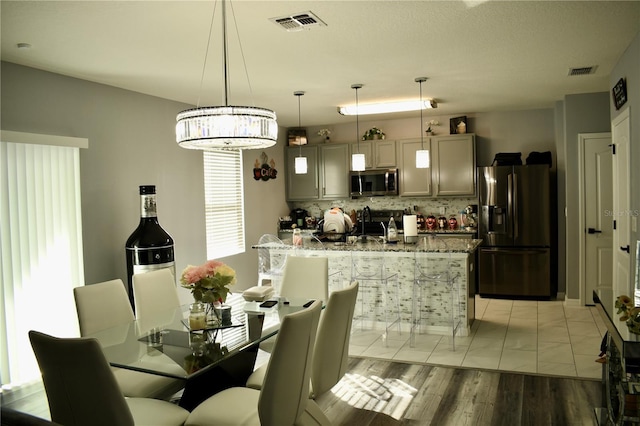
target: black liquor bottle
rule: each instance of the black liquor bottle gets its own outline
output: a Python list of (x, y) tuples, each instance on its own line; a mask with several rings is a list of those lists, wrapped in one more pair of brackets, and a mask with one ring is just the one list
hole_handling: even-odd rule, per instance
[(144, 185), (139, 187), (140, 199), (140, 221), (138, 226), (127, 240), (125, 248), (127, 265), (127, 275), (129, 299), (134, 310), (134, 299), (132, 279), (134, 274), (165, 268), (170, 268), (175, 277), (174, 240), (160, 225), (157, 218), (156, 201), (156, 190), (155, 185)]

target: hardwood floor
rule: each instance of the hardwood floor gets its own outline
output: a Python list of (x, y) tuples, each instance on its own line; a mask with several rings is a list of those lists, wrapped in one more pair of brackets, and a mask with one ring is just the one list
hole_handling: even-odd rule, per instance
[(351, 358), (347, 375), (332, 391), (319, 398), (318, 403), (336, 425), (436, 425), (440, 426), (485, 425), (594, 425), (593, 407), (600, 406), (601, 396), (601, 386), (599, 380), (590, 380), (525, 374), (402, 363), (363, 358)]
[[(318, 399), (318, 403), (335, 425), (377, 426), (408, 425), (469, 426), (496, 425), (514, 426), (519, 425), (572, 425), (581, 426), (594, 424), (593, 408), (601, 405), (601, 386), (598, 380), (546, 376), (464, 368), (457, 368), (352, 357), (346, 375), (334, 389)], [(41, 385), (34, 385), (31, 389), (2, 395), (2, 405), (33, 414), (39, 417), (49, 418), (46, 397)]]

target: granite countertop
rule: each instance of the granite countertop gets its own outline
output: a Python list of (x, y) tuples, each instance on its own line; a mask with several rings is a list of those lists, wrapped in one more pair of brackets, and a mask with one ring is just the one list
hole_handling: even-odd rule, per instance
[[(381, 239), (372, 241), (352, 243), (335, 242), (326, 242), (322, 243), (315, 241), (303, 240), (303, 245), (301, 249), (310, 250), (351, 251), (372, 251), (405, 252), (412, 253), (416, 252), (437, 253), (474, 253), (483, 240), (479, 239), (463, 239), (451, 238), (441, 239), (424, 236), (419, 238), (417, 243), (413, 244), (407, 244), (400, 242), (393, 244), (384, 244), (380, 243)], [(279, 249), (292, 249), (291, 240), (284, 240), (285, 245), (277, 245), (271, 244), (267, 246), (268, 248)], [(260, 245), (254, 245), (251, 247), (255, 249), (265, 247)], [(369, 237), (369, 239), (374, 239), (377, 237)]]
[[(454, 230), (446, 229), (437, 229), (433, 230), (419, 229), (418, 232), (419, 235), (426, 234), (473, 234), (477, 233), (477, 228), (459, 228)], [(314, 228), (300, 228), (303, 233), (320, 233), (322, 232)], [(293, 229), (279, 229), (279, 232), (289, 233), (293, 233)], [(398, 234), (403, 234), (403, 230), (402, 229), (398, 230)]]

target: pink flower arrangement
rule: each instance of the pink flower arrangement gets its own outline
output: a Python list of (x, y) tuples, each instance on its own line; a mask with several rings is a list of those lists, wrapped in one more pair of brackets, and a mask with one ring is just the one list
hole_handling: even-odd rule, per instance
[(180, 280), (182, 287), (191, 290), (195, 300), (200, 302), (207, 303), (224, 302), (230, 291), (228, 287), (236, 284), (236, 274), (234, 270), (222, 262), (215, 260), (209, 260), (202, 265), (198, 266), (188, 265), (182, 273)]

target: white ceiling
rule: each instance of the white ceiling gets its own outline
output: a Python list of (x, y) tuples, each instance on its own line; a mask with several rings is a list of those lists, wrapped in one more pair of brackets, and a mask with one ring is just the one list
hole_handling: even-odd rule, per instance
[[(491, 111), (550, 108), (566, 94), (610, 91), (609, 73), (640, 28), (640, 1), (360, 1), (258, 1), (234, 0), (227, 9), (228, 21), (230, 84), (229, 105), (256, 105), (276, 110), (279, 124), (288, 127), (298, 125), (298, 103), (293, 91), (305, 91), (301, 106), (303, 126), (345, 123), (355, 119), (338, 115), (336, 106), (354, 102), (353, 82), (364, 84), (359, 94), (360, 104), (385, 100), (418, 99), (420, 89), (413, 79), (423, 76), (430, 78), (423, 85), (423, 97), (438, 100), (439, 109), (425, 112), (425, 120), (431, 115), (452, 115)], [(223, 104), (221, 7), (217, 7), (203, 85), (201, 79), (214, 1), (0, 1), (1, 6), (1, 56), (2, 60), (195, 105)], [(328, 25), (290, 33), (268, 19), (309, 11)], [(570, 67), (598, 66), (594, 75), (568, 77)], [(240, 35), (248, 79), (236, 36)], [(31, 43), (31, 49), (17, 49), (17, 43)], [(389, 118), (417, 116), (406, 114), (385, 115)]]

